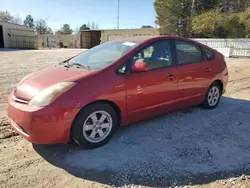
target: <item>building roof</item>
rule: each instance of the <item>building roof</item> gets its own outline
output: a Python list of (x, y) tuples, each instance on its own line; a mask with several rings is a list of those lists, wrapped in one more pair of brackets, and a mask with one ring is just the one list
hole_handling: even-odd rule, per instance
[(24, 25), (16, 24), (3, 21), (0, 20), (0, 25), (5, 24), (16, 25), (14, 26), (22, 27), (32, 30), (34, 30), (34, 28), (31, 28)]

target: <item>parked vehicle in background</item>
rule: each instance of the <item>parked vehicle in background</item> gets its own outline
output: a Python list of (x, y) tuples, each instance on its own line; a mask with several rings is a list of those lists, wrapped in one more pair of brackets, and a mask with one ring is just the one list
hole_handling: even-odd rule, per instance
[(105, 43), (89, 50), (60, 64), (30, 75), (24, 78), (10, 95), (8, 103), (8, 111), (12, 127), (20, 134), (28, 140), (34, 143), (45, 144), (66, 143), (72, 140), (85, 148), (94, 148), (105, 144), (112, 136), (118, 127), (168, 112), (193, 105), (200, 105), (205, 108), (212, 109), (218, 105), (221, 97), (227, 85), (228, 73), (223, 55), (213, 49), (191, 40), (177, 37), (165, 37), (143, 38), (128, 38)]

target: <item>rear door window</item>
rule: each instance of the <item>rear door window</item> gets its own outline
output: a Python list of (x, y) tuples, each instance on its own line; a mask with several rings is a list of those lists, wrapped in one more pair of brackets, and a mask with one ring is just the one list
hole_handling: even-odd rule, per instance
[(199, 46), (196, 45), (188, 42), (182, 41), (175, 41), (176, 50), (177, 60), (179, 65), (200, 62), (204, 61), (204, 57), (202, 52)]

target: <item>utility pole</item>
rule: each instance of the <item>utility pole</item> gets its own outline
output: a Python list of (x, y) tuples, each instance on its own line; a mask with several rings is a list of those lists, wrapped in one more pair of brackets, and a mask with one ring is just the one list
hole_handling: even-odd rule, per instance
[(117, 29), (119, 29), (119, 25), (120, 13), (120, 0), (118, 0), (118, 8), (117, 21)]

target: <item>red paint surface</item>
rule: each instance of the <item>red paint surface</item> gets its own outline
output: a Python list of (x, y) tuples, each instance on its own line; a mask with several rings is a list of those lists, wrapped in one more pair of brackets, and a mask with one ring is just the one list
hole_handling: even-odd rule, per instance
[[(120, 109), (121, 125), (126, 125), (133, 122), (160, 114), (192, 105), (199, 104), (203, 101), (208, 88), (214, 80), (219, 80), (223, 82), (223, 91), (226, 87), (228, 79), (227, 69), (222, 55), (216, 52), (213, 60), (197, 63), (163, 68), (150, 71), (133, 73), (125, 75), (121, 75), (117, 74), (117, 69), (130, 58), (140, 49), (153, 42), (158, 40), (179, 39), (172, 37), (156, 37), (151, 39), (135, 38), (131, 39), (131, 41), (142, 41), (142, 44), (126, 54), (110, 66), (100, 71), (91, 71), (80, 69), (70, 68), (68, 69), (62, 66), (51, 67), (37, 73), (33, 74), (17, 85), (17, 89), (11, 93), (8, 102), (8, 114), (12, 121), (11, 124), (16, 131), (28, 140), (34, 143), (46, 144), (59, 143), (67, 143), (70, 139), (70, 130), (73, 121), (79, 111), (87, 105), (95, 101), (104, 100), (112, 102)], [(35, 94), (51, 85), (67, 81), (73, 81), (77, 83), (75, 87), (63, 94), (47, 107), (36, 108), (15, 101), (12, 96), (29, 101), (33, 98)], [(17, 125), (21, 126), (25, 131), (21, 130)], [(202, 46), (204, 45), (191, 41), (194, 43)], [(121, 39), (125, 41), (130, 41), (129, 39)]]

